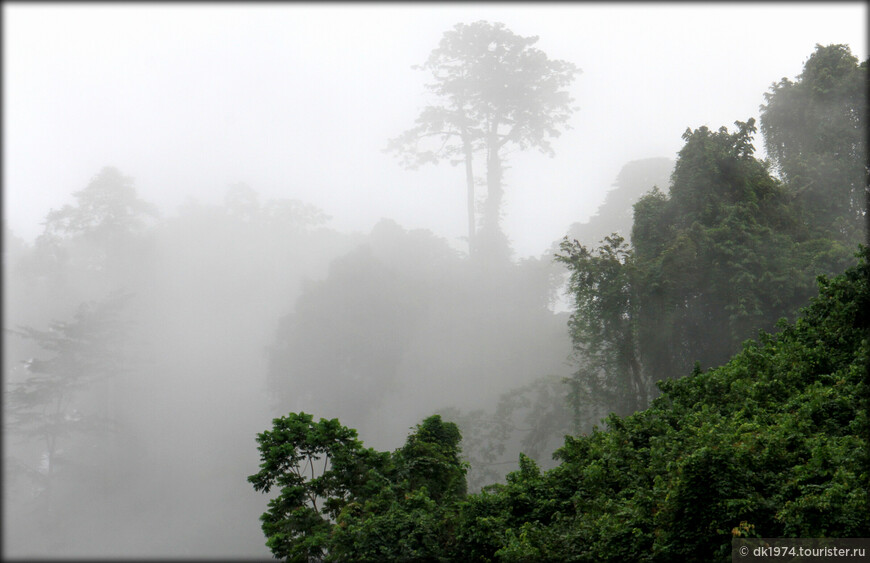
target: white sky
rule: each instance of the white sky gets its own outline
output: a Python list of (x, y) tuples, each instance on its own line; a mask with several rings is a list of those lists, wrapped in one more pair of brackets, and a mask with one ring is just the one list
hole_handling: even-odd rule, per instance
[(535, 152), (513, 154), (509, 163), (504, 227), (519, 256), (539, 255), (573, 223), (593, 214), (624, 163), (637, 158), (676, 155), (687, 127), (730, 125), (755, 116), (769, 85), (783, 77), (795, 78), (816, 44), (847, 43), (860, 60), (867, 58), (866, 3), (728, 4), (588, 3), (320, 4), (276, 3), (254, 4), (43, 4), (3, 3), (3, 215), (15, 234), (32, 241), (48, 211), (68, 203), (104, 165), (113, 165), (134, 178), (141, 197), (158, 205), (167, 216), (189, 197), (212, 203), (220, 202), (228, 184), (244, 181), (266, 198), (297, 198), (317, 205), (333, 217), (332, 228), (367, 232), (382, 217), (392, 218), (407, 228), (429, 228), (461, 249), (466, 226), (463, 168), (442, 164), (408, 172), (382, 150), (388, 139), (409, 128), (425, 103), (426, 75), (409, 67), (421, 63), (453, 24), (483, 19), (501, 22), (518, 35), (540, 35), (538, 46), (552, 58), (571, 61), (583, 70), (571, 89), (580, 109), (571, 120), (573, 128), (554, 141), (555, 159)]

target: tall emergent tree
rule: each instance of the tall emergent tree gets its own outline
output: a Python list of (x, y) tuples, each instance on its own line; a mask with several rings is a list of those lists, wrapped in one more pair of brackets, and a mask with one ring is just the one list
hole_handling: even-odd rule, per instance
[[(574, 110), (567, 87), (581, 71), (573, 63), (549, 59), (545, 53), (534, 47), (539, 37), (520, 37), (501, 24), (479, 21), (471, 24), (458, 24), (444, 35), (425, 63), (414, 68), (431, 72), (435, 81), (426, 87), (440, 99), (440, 104), (426, 106), (417, 118), (415, 126), (389, 142), (387, 150), (402, 157), (402, 163), (409, 168), (446, 159), (454, 165), (464, 162), (466, 171), (469, 243), (470, 254), (480, 252), (485, 256), (508, 256), (507, 241), (499, 226), (501, 204), (503, 199), (503, 156), (508, 146), (521, 149), (534, 148), (553, 156), (550, 138), (560, 136)], [(476, 235), (473, 157), (476, 152), (485, 154), (487, 192), (479, 241)]]
[(46, 215), (43, 233), (35, 240), (35, 251), (27, 267), (31, 274), (51, 280), (53, 294), (75, 287), (82, 288), (82, 293), (64, 296), (65, 300), (72, 302), (95, 297), (103, 292), (133, 285), (139, 276), (137, 266), (145, 256), (151, 228), (160, 216), (156, 206), (139, 198), (132, 178), (124, 175), (115, 167), (105, 167), (94, 176), (85, 188), (73, 193), (75, 204), (53, 209)]

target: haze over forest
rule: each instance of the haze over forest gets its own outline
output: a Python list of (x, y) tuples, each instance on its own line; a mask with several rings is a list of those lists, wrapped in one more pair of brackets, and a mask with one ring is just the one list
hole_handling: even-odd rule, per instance
[[(792, 320), (815, 293), (815, 277), (845, 272), (866, 232), (865, 165), (867, 9), (863, 3), (732, 5), (581, 4), (69, 5), (10, 3), (3, 4), (4, 142), (3, 215), (4, 557), (270, 557), (260, 520), (269, 498), (250, 487), (261, 460), (257, 439), (278, 417), (303, 411), (354, 428), (367, 447), (405, 455), (436, 414), (462, 431), (461, 459), (470, 464), (455, 498), (470, 497), (531, 459), (544, 470), (560, 465), (552, 456), (567, 435), (588, 435), (611, 412), (623, 417), (650, 407), (661, 392), (655, 383), (721, 367), (761, 330), (775, 331), (778, 318)], [(820, 83), (838, 94), (823, 103), (805, 93)], [(819, 114), (836, 130), (810, 130)], [(808, 108), (806, 122), (795, 125), (796, 108)]]
[(848, 43), (859, 61), (866, 57), (866, 8), (860, 3), (809, 3), (733, 7), (721, 5), (476, 5), (312, 6), (67, 6), (4, 4), (5, 117), (4, 218), (16, 234), (31, 242), (39, 234), (46, 211), (66, 204), (103, 166), (112, 165), (134, 178), (140, 195), (170, 216), (189, 198), (219, 204), (229, 183), (245, 182), (266, 198), (291, 197), (316, 205), (332, 216), (332, 228), (367, 232), (384, 216), (407, 227), (430, 229), (461, 249), (465, 230), (461, 167), (437, 166), (406, 172), (383, 150), (385, 142), (409, 126), (428, 100), (424, 87), (429, 77), (410, 68), (423, 62), (445, 31), (460, 22), (499, 21), (520, 36), (540, 36), (538, 47), (552, 58), (573, 62), (583, 72), (569, 88), (579, 108), (555, 146), (552, 160), (532, 150), (511, 155), (504, 223), (518, 256), (538, 256), (572, 224), (592, 216), (624, 163), (646, 157), (675, 157), (686, 127), (731, 125), (735, 119), (757, 118), (761, 95), (775, 80), (796, 76), (815, 44)]

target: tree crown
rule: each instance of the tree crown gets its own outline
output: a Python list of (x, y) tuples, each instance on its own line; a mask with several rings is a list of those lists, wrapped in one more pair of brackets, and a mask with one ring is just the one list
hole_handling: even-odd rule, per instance
[[(535, 148), (549, 155), (553, 154), (549, 139), (560, 135), (574, 111), (573, 99), (566, 89), (581, 70), (570, 62), (549, 59), (545, 53), (533, 45), (538, 41), (538, 36), (524, 37), (514, 34), (502, 24), (480, 21), (470, 24), (458, 24), (446, 33), (424, 63), (414, 68), (430, 72), (434, 81), (426, 86), (443, 102), (423, 109), (414, 127), (390, 142), (387, 150), (403, 155), (405, 165), (412, 168), (428, 162), (436, 163), (441, 159), (463, 154), (465, 142), (470, 143), (475, 151), (485, 147), (498, 149), (508, 144), (514, 144), (521, 149)], [(419, 142), (427, 138), (441, 140), (440, 148), (421, 149)]]

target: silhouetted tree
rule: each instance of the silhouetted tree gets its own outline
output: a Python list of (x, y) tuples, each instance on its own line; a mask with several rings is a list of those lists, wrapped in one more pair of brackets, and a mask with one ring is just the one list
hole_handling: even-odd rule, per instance
[[(479, 21), (472, 24), (458, 24), (444, 35), (440, 43), (424, 64), (416, 68), (431, 72), (434, 82), (427, 86), (442, 102), (438, 105), (430, 105), (423, 109), (414, 127), (389, 142), (387, 150), (403, 156), (403, 164), (410, 168), (447, 159), (453, 164), (465, 163), (467, 194), (469, 251), (508, 258), (509, 250), (507, 240), (499, 227), (503, 190), (503, 161), (505, 147), (512, 146), (521, 149), (534, 148), (553, 156), (550, 138), (558, 136), (573, 112), (572, 99), (566, 89), (580, 70), (569, 62), (549, 59), (545, 53), (535, 47), (538, 37), (520, 37), (509, 30), (502, 24)], [(480, 240), (476, 240), (473, 154), (485, 153), (487, 195), (485, 200)]]
[[(13, 332), (37, 345), (41, 353), (23, 362), (23, 372), (14, 371), (5, 398), (5, 423), (12, 436), (39, 446), (40, 460), (36, 466), (23, 461), (16, 465), (33, 480), (34, 490), (39, 491), (35, 499), (37, 512), (51, 534), (57, 536), (63, 518), (69, 518), (70, 502), (58, 502), (57, 493), (68, 496), (74, 492), (72, 486), (58, 492), (58, 479), (78, 467), (85, 471), (108, 477), (98, 466), (113, 456), (118, 457), (117, 442), (110, 439), (115, 433), (119, 422), (113, 411), (118, 380), (128, 368), (124, 352), (125, 321), (121, 313), (130, 296), (125, 294), (116, 294), (102, 301), (82, 304), (71, 321), (52, 323), (46, 331), (25, 326)], [(75, 478), (80, 489), (83, 480), (80, 472)], [(101, 485), (105, 487), (110, 479), (104, 479)]]
[(115, 167), (104, 167), (83, 189), (73, 193), (76, 203), (50, 210), (45, 219), (43, 233), (36, 239), (33, 250), (22, 265), (22, 273), (30, 276), (33, 282), (46, 285), (52, 298), (74, 303), (93, 298), (135, 284), (139, 267), (147, 254), (148, 235), (158, 215), (156, 207), (138, 197), (132, 178), (125, 176)]

